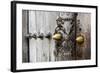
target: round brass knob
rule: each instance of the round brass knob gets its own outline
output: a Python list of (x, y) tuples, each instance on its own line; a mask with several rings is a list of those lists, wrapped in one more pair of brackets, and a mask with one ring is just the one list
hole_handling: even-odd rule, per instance
[(76, 42), (79, 44), (83, 44), (84, 42), (84, 36), (83, 35), (79, 35), (76, 39)]
[(54, 34), (52, 37), (54, 40), (61, 40), (62, 39), (62, 35), (59, 33)]

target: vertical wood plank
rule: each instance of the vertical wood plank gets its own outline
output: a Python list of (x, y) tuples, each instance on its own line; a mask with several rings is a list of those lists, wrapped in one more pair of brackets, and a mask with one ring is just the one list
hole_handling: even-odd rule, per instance
[(85, 16), (84, 20), (85, 18), (85, 24), (84, 22), (85, 26), (84, 28), (87, 27), (85, 32), (86, 38), (86, 45), (85, 43), (86, 47), (86, 49), (85, 47), (83, 54), (84, 52), (84, 57), (82, 58), (89, 59), (91, 58), (91, 14), (87, 13), (86, 12)]
[[(56, 25), (57, 27), (56, 21), (57, 17), (59, 14), (59, 12), (50, 12), (49, 15), (49, 22), (48, 22), (50, 26), (50, 31), (52, 34), (53, 35), (55, 31)], [(55, 55), (54, 54), (55, 47), (55, 43), (54, 39), (51, 39), (50, 42), (50, 53), (51, 61), (55, 61), (56, 59)]]
[[(84, 34), (85, 39), (84, 43), (82, 47), (79, 47), (79, 45), (77, 45), (77, 49), (81, 50), (77, 52), (80, 53), (81, 53), (81, 58), (79, 59), (90, 59), (91, 51), (91, 46), (90, 48), (91, 44), (90, 42), (91, 36), (91, 22), (90, 24), (91, 20), (91, 16), (90, 15), (92, 14), (86, 13), (79, 13), (77, 19), (81, 20), (80, 21), (79, 27), (83, 28), (82, 29), (82, 30), (80, 33), (78, 29), (80, 28), (76, 29), (78, 30), (78, 33), (77, 34), (81, 33)], [(79, 53), (79, 55), (80, 55), (80, 54)]]
[(42, 57), (44, 62), (46, 62), (50, 61), (49, 52), (50, 46), (49, 48), (50, 44), (49, 39), (44, 37), (50, 32), (50, 30), (48, 22), (49, 17), (48, 16), (48, 12), (44, 11), (43, 12), (43, 21), (44, 25), (43, 23), (42, 27), (44, 35), (43, 44), (43, 52)]
[(25, 36), (27, 33), (27, 10), (23, 10), (22, 13), (22, 61), (24, 62), (28, 62), (28, 45), (27, 40)]
[[(36, 11), (36, 17), (37, 29), (38, 36), (42, 33), (43, 33), (42, 27), (43, 23), (43, 14), (42, 16), (43, 12), (41, 11)], [(42, 62), (43, 57), (42, 59), (43, 47), (43, 40), (39, 38), (37, 38), (37, 52), (36, 50), (37, 56), (36, 55), (37, 59), (37, 62)]]
[[(32, 38), (30, 39), (29, 40), (29, 44), (30, 56), (30, 62), (36, 62), (36, 39)], [(36, 31), (36, 24), (35, 15), (35, 11), (29, 11), (29, 33), (34, 34)]]

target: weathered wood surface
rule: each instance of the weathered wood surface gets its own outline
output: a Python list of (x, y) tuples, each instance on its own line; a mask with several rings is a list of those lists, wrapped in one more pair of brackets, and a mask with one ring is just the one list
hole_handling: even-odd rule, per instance
[(29, 14), (29, 19), (30, 17), (29, 21), (30, 19), (29, 24), (29, 28), (30, 32), (29, 30), (30, 33), (35, 33), (36, 32), (38, 36), (42, 33), (43, 33), (44, 37), (43, 39), (38, 38), (36, 39), (32, 38), (31, 40), (30, 38), (30, 43), (29, 47), (30, 51), (30, 61), (33, 62), (41, 62), (54, 61), (55, 60), (54, 57), (54, 53), (53, 52), (55, 47), (54, 42), (54, 41), (55, 40), (51, 39), (52, 40), (45, 38), (46, 34), (50, 33), (49, 32), (52, 34), (53, 34), (55, 29), (56, 24), (56, 20), (55, 22), (57, 16), (56, 12), (51, 12), (37, 11), (30, 11)]
[[(49, 22), (48, 22), (50, 26), (50, 31), (53, 36), (56, 26), (57, 26), (56, 21), (57, 17), (59, 14), (59, 12), (49, 12), (48, 17), (49, 15), (48, 19), (49, 17)], [(50, 57), (51, 61), (55, 61), (56, 59), (55, 55), (54, 54), (55, 47), (55, 43), (54, 39), (51, 39), (50, 42)]]
[[(77, 34), (78, 36), (81, 32), (84, 36), (85, 38), (84, 44), (81, 46), (80, 47), (77, 43), (77, 48), (76, 46), (77, 50), (77, 59), (90, 59), (91, 57), (91, 44), (90, 46), (91, 42), (91, 39), (90, 41), (91, 37), (91, 14), (87, 13), (78, 13), (78, 15), (77, 20), (81, 20), (79, 22), (79, 24), (77, 24)], [(79, 31), (79, 28), (81, 28), (81, 31)]]
[[(33, 11), (29, 11), (29, 25), (28, 23), (29, 29), (29, 33), (33, 34), (36, 33), (38, 37), (42, 32), (44, 36), (44, 38), (43, 39), (37, 38), (38, 39), (33, 38), (29, 39), (29, 48), (27, 44), (28, 44), (24, 36), (23, 37), (23, 62), (27, 61), (28, 57), (27, 59), (28, 52), (27, 52), (29, 49), (29, 58), (30, 62), (41, 62), (56, 61), (71, 60), (72, 58), (70, 52), (71, 54), (71, 50), (70, 50), (67, 48), (65, 48), (65, 52), (66, 56), (63, 57), (61, 56), (56, 57), (54, 54), (55, 47), (55, 43), (54, 39), (50, 38), (52, 39), (45, 38), (46, 34), (50, 33), (49, 32), (53, 35), (55, 31), (55, 29), (57, 25), (56, 20), (58, 16), (61, 16), (63, 18), (73, 18), (73, 14), (75, 13), (59, 12), (53, 12), (43, 11), (39, 11), (31, 10)], [(90, 37), (91, 33), (90, 35), (91, 29), (90, 30), (91, 25), (90, 27), (91, 21), (90, 21), (91, 19), (90, 14), (84, 13), (78, 13), (77, 20), (81, 20), (80, 21), (79, 27), (77, 24), (77, 29), (75, 30), (74, 28), (74, 31), (76, 31), (76, 35), (80, 34), (81, 33), (84, 33), (86, 38), (85, 43), (84, 41), (84, 46), (82, 46), (76, 45), (76, 49), (75, 53), (76, 52), (75, 56), (76, 58), (74, 59), (89, 59), (90, 57), (90, 52), (91, 54), (90, 49), (91, 49), (90, 44)], [(23, 35), (27, 33), (27, 17), (26, 14), (28, 13), (23, 11)], [(64, 25), (64, 29), (65, 28), (67, 33), (71, 32), (69, 31), (71, 27), (71, 21), (65, 21), (63, 27)], [(82, 29), (82, 31), (80, 33), (79, 30), (77, 30), (81, 27)], [(75, 43), (74, 41), (72, 44)]]
[(24, 62), (28, 62), (28, 39), (25, 38), (25, 35), (28, 33), (27, 24), (28, 21), (27, 20), (28, 11), (24, 10), (22, 13), (22, 28), (23, 26), (22, 31), (22, 61)]
[[(29, 57), (31, 63), (32, 62), (36, 62), (36, 56), (37, 50), (36, 52), (37, 46), (37, 45), (36, 41), (37, 43), (36, 39), (32, 38), (30, 39), (29, 40), (29, 55), (30, 59)], [(30, 34), (34, 34), (36, 31), (36, 16), (35, 11), (29, 11), (29, 25), (28, 23), (29, 28), (29, 32)]]

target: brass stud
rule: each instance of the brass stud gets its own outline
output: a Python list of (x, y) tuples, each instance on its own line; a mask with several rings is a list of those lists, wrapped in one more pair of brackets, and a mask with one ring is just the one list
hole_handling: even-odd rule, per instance
[(79, 35), (76, 39), (76, 42), (79, 44), (83, 44), (84, 42), (84, 36), (83, 35)]

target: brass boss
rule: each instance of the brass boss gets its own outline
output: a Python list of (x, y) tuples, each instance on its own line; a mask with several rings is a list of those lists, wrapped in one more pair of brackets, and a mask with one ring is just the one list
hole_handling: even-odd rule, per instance
[(83, 44), (85, 39), (83, 35), (80, 35), (76, 37), (76, 42), (79, 44)]

